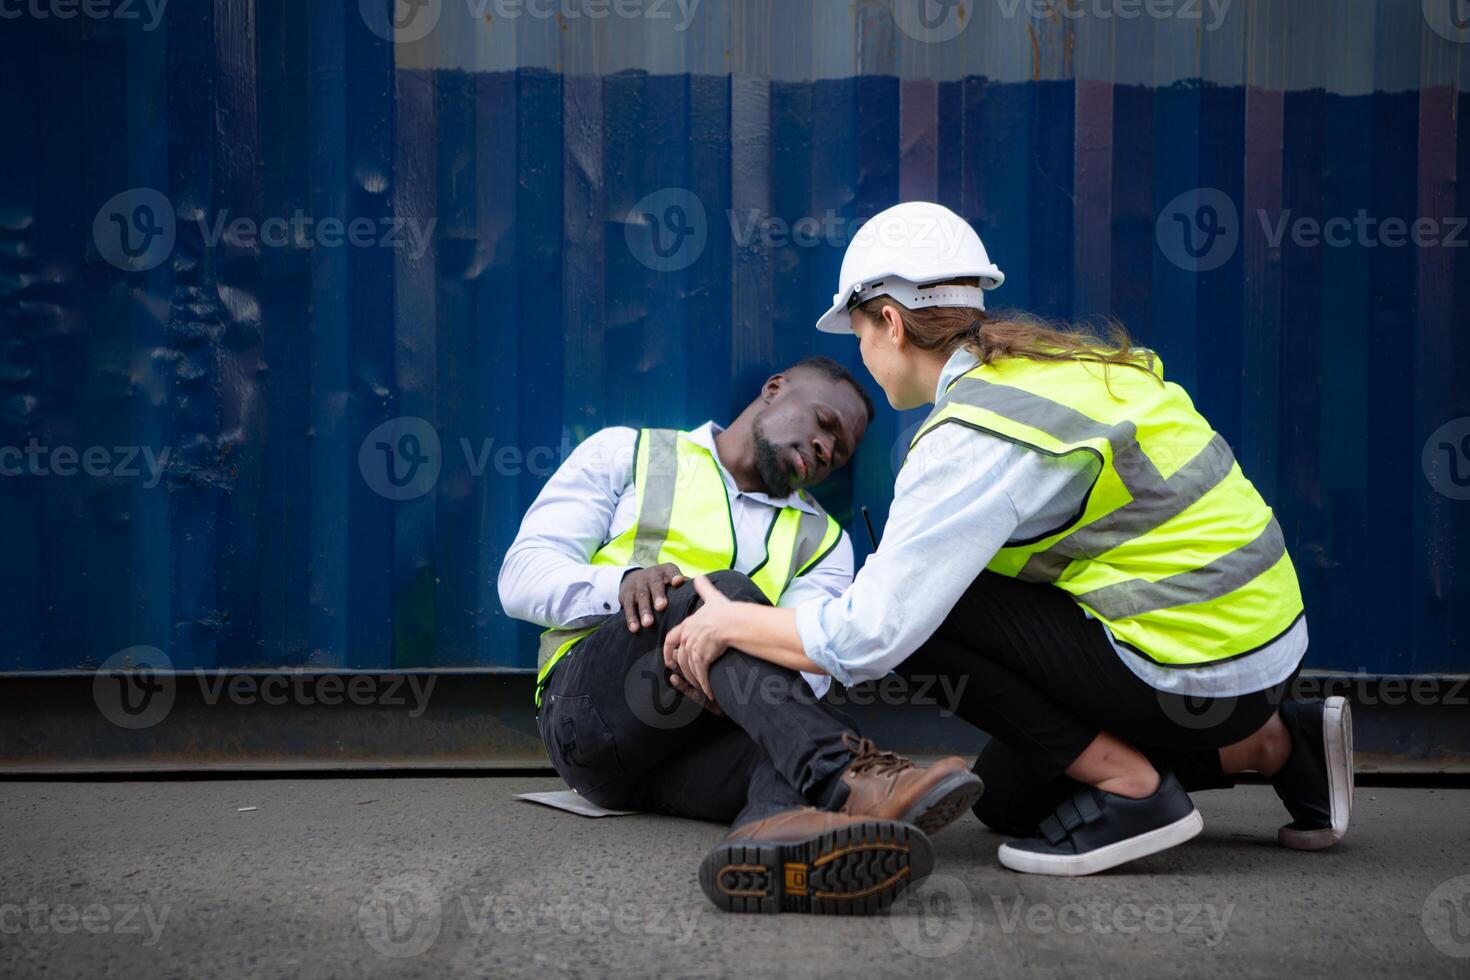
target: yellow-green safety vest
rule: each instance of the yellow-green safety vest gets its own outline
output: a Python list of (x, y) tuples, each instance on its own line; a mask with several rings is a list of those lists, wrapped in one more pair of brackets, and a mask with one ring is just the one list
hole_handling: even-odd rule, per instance
[[(634, 455), (635, 523), (600, 548), (591, 559), (592, 565), (649, 567), (672, 562), (690, 577), (734, 567), (738, 550), (729, 498), (720, 468), (712, 452), (692, 439), (689, 433), (666, 429), (643, 429), (638, 434)], [(766, 557), (748, 576), (774, 605), (791, 581), (821, 561), (840, 540), (841, 528), (805, 491), (799, 491), (803, 500), (816, 510), (815, 514), (793, 507), (782, 507), (766, 531)], [(595, 630), (596, 626), (544, 631), (539, 646), (535, 704), (540, 707), (542, 690), (552, 669), (578, 642)]]
[(1048, 583), (1065, 590), (1112, 631), (1115, 638), (1159, 665), (1181, 667), (1217, 663), (1253, 652), (1287, 631), (1304, 612), (1299, 584), (1279, 526), (1271, 510), (1239, 467), (1226, 440), (1210, 427), (1181, 386), (1163, 381), (1162, 365), (1155, 357), (1153, 373), (1125, 366), (1104, 367), (1096, 361), (1050, 361), (1010, 357), (971, 370), (953, 382), (916, 433), (913, 443), (943, 424), (961, 424), (1050, 456), (1090, 455), (1095, 477), (1079, 514), (1039, 538), (1008, 542), (988, 564), (991, 571), (1026, 581)]

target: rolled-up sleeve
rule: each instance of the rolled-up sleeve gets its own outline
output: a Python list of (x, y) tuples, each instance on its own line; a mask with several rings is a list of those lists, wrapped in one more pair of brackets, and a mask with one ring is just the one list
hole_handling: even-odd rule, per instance
[(797, 608), (797, 627), (807, 656), (844, 685), (883, 677), (914, 652), (936, 631), (960, 597), (1027, 517), (1031, 507), (1017, 508), (1016, 500), (1043, 501), (1074, 481), (1075, 469), (988, 434), (952, 424), (940, 426), (919, 439), (897, 477), (894, 499), (879, 549), (869, 557), (844, 595), (810, 599)]

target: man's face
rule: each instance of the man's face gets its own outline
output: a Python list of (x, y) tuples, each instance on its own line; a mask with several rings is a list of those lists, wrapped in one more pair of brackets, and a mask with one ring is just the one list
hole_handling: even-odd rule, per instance
[(771, 497), (784, 497), (795, 489), (817, 485), (835, 469), (846, 464), (867, 430), (867, 410), (860, 396), (850, 383), (828, 378), (815, 370), (801, 369), (768, 380), (762, 396), (765, 403), (753, 421), (757, 467)]

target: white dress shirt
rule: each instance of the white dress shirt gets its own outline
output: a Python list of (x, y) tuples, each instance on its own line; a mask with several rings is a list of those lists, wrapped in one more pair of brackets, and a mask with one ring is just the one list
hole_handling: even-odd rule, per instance
[[(637, 429), (619, 426), (602, 429), (580, 444), (550, 478), (526, 514), (498, 574), (498, 590), (502, 605), (509, 616), (547, 627), (575, 627), (599, 621), (618, 609), (622, 576), (631, 566), (590, 565), (594, 553), (636, 522), (636, 495), (632, 490)], [(819, 511), (796, 494), (781, 498), (740, 490), (720, 460), (714, 439), (722, 429), (709, 421), (690, 433), (690, 439), (712, 452), (726, 487), (736, 538), (736, 570), (749, 573), (765, 560), (767, 530), (780, 508), (790, 506), (813, 514)], [(852, 583), (854, 559), (850, 538), (842, 531), (838, 542), (824, 558), (788, 586), (777, 605), (794, 608), (811, 599), (837, 597)], [(804, 675), (815, 693), (822, 696), (831, 682), (827, 675)]]
[[(814, 598), (798, 607), (797, 624), (806, 655), (843, 684), (882, 677), (918, 649), (937, 629), (961, 596), (1007, 541), (1031, 539), (1059, 526), (1079, 510), (1094, 479), (1097, 460), (1086, 453), (1056, 459), (966, 426), (946, 423), (927, 433), (913, 448), (897, 476), (894, 499), (881, 543), (841, 597)], [(1185, 668), (1163, 667), (1120, 645), (1109, 631), (1113, 647), (1133, 673), (1156, 689), (1189, 696), (1224, 697), (1260, 691), (1287, 678), (1301, 661), (1308, 643), (1304, 616), (1291, 629), (1254, 654), (1219, 664)], [(963, 348), (948, 359), (938, 383), (936, 402), (954, 380), (979, 363)]]

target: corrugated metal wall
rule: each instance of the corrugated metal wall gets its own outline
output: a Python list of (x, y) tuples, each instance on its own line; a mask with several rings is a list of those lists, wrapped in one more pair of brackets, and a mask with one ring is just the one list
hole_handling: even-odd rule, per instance
[[(1115, 314), (1163, 356), (1278, 511), (1307, 594), (1315, 667), (1384, 673), (1470, 671), (1459, 620), (1470, 603), (1470, 441), (1470, 261), (1465, 224), (1470, 138), (1460, 86), (1470, 35), (1439, 0), (1179, 0), (1142, 6), (1121, 0), (914, 1), (436, 0), (390, 11), (377, 0), (178, 0), (62, 19), (40, 0), (0, 17), (0, 591), (0, 671), (84, 669), (136, 644), (162, 647), (177, 667), (530, 667), (534, 634), (500, 612), (493, 584), (500, 557), (546, 474), (578, 440), (607, 423), (678, 424), (731, 417), (773, 369), (816, 351), (861, 368), (851, 343), (813, 333), (854, 223), (902, 199), (936, 198), (970, 218), (1009, 277), (999, 302), (1065, 318)], [(920, 416), (883, 413), (851, 470), (819, 493), (844, 520), (865, 503), (882, 523), (900, 434)], [(1387, 244), (1393, 219), (1429, 221), (1420, 246)], [(1346, 217), (1354, 228), (1313, 245), (1301, 221)]]

